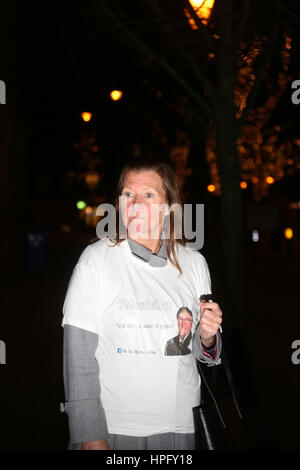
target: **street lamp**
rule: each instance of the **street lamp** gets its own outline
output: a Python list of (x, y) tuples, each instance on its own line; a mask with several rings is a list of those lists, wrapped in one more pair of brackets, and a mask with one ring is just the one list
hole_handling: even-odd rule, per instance
[(274, 179), (272, 176), (267, 176), (265, 181), (269, 184), (273, 184), (275, 180)]
[(291, 228), (286, 228), (284, 232), (284, 235), (287, 240), (291, 240), (293, 237), (293, 229)]
[(124, 93), (120, 90), (113, 90), (112, 92), (111, 90), (110, 96), (113, 102), (114, 101), (118, 101), (122, 98), (123, 94)]
[(189, 0), (190, 3), (197, 15), (205, 25), (207, 22), (211, 14), (214, 4), (215, 0)]
[(88, 112), (84, 111), (86, 112), (82, 112), (81, 116), (83, 120), (83, 121), (88, 122), (90, 121), (92, 117), (92, 113)]
[(286, 244), (287, 254), (289, 256), (291, 256), (292, 250), (292, 242), (294, 234), (293, 229), (289, 227), (286, 227), (284, 231), (284, 236), (286, 240)]

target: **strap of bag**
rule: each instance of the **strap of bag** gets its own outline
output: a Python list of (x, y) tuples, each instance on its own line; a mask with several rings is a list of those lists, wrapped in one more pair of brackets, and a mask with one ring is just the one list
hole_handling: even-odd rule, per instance
[(221, 359), (223, 363), (228, 383), (235, 403), (236, 408), (238, 412), (240, 419), (243, 419), (239, 404), (238, 405), (237, 395), (234, 382), (233, 379), (232, 374), (227, 356), (223, 347), (222, 348), (221, 355)]
[[(201, 368), (200, 361), (197, 361), (197, 365), (199, 373), (200, 374), (202, 383), (204, 383), (212, 399), (218, 414), (221, 422), (224, 428), (226, 428), (226, 425), (223, 419), (221, 412), (219, 408), (216, 400), (213, 393), (210, 388), (208, 384)], [(203, 404), (203, 397), (201, 393), (201, 404)]]
[[(224, 367), (226, 376), (230, 390), (234, 400), (234, 402), (240, 418), (241, 419), (243, 418), (241, 412), (238, 402), (233, 379), (227, 356), (224, 349), (223, 344), (220, 356), (221, 358), (221, 362), (223, 362)], [(216, 400), (204, 376), (203, 372), (201, 368), (200, 361), (197, 361), (198, 370), (209, 393), (212, 398), (215, 405), (221, 418), (221, 416)], [(213, 294), (208, 294), (206, 295), (201, 295), (200, 300), (203, 300), (207, 302), (213, 302)], [(222, 332), (221, 326), (219, 331)], [(201, 395), (201, 402), (202, 400), (202, 393)]]
[[(232, 375), (227, 356), (224, 350), (224, 348), (222, 345), (221, 358), (223, 363), (226, 376), (231, 393), (233, 397), (236, 408), (239, 415), (240, 419), (244, 419), (243, 418), (238, 402), (233, 379)], [(205, 385), (209, 394), (211, 397), (215, 406), (221, 421), (224, 428), (226, 428), (222, 415), (218, 406), (217, 401), (211, 389), (208, 384), (202, 369), (200, 361), (197, 361), (197, 365), (199, 373), (201, 377), (202, 381)], [(201, 393), (201, 405), (203, 402), (203, 397)], [(216, 364), (214, 367), (218, 367)]]

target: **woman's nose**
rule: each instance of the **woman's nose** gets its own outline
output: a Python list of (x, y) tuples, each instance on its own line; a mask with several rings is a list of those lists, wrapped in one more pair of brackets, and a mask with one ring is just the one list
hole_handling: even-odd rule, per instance
[(145, 217), (147, 214), (146, 207), (143, 200), (141, 196), (135, 196), (130, 207), (130, 212), (132, 212), (133, 211), (136, 217), (143, 216)]
[(143, 199), (141, 195), (137, 194), (134, 196), (133, 203), (134, 204), (138, 204), (143, 203)]

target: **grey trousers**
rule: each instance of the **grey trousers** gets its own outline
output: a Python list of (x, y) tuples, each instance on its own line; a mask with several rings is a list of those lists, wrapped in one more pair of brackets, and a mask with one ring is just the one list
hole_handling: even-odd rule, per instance
[[(195, 450), (195, 437), (194, 433), (187, 434), (179, 433), (164, 433), (145, 437), (126, 436), (114, 434), (108, 434), (107, 442), (111, 450)], [(69, 444), (68, 450), (81, 450), (81, 443), (79, 444)]]

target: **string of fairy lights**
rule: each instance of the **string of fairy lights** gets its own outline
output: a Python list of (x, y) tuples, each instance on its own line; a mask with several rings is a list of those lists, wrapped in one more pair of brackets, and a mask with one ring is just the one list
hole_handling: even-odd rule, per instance
[[(300, 140), (296, 138), (287, 142), (283, 140), (284, 129), (278, 124), (271, 124), (271, 118), (275, 109), (284, 93), (291, 79), (290, 70), (292, 39), (291, 32), (287, 30), (283, 31), (280, 52), (281, 68), (276, 79), (266, 81), (267, 92), (264, 104), (250, 110), (247, 119), (237, 140), (237, 151), (240, 162), (241, 176), (240, 188), (245, 191), (251, 183), (254, 200), (258, 202), (268, 195), (269, 187), (287, 175), (291, 175), (300, 168), (300, 162), (295, 158), (299, 154)], [(255, 67), (269, 39), (265, 36), (254, 34), (249, 48), (249, 41), (241, 41), (239, 48), (234, 101), (235, 101), (237, 122), (241, 119), (243, 111), (247, 105), (247, 101), (255, 82)], [(207, 187), (207, 191), (216, 195), (221, 195), (221, 188), (217, 162), (216, 145), (216, 136), (214, 132), (208, 132), (206, 139), (205, 154), (209, 169), (211, 182)], [(203, 24), (209, 26), (209, 21), (214, 5), (214, 0), (190, 0), (190, 4)], [(198, 29), (197, 25), (186, 8), (185, 14), (192, 29)], [(209, 61), (214, 60), (215, 54), (209, 53)], [(213, 38), (220, 38), (215, 33)]]

